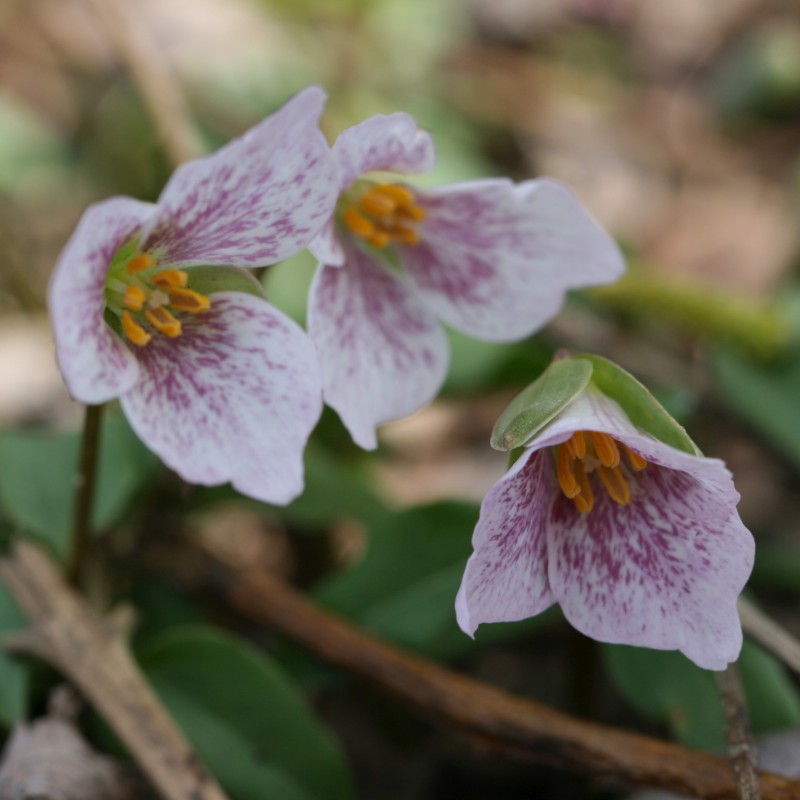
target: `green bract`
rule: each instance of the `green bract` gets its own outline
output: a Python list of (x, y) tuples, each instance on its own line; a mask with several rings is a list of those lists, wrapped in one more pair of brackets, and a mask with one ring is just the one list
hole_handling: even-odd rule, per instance
[(194, 266), (189, 269), (191, 289), (203, 295), (208, 296), (216, 292), (227, 291), (236, 291), (254, 295), (263, 298), (267, 298), (264, 289), (255, 277), (248, 270), (225, 266)]
[(597, 390), (618, 403), (635, 426), (659, 440), (681, 451), (696, 455), (702, 455), (681, 425), (674, 420), (647, 388), (626, 371), (602, 357), (589, 354), (555, 360), (539, 378), (514, 398), (498, 420), (492, 433), (491, 444), (495, 449), (509, 451), (526, 445), (581, 393), (591, 385)]

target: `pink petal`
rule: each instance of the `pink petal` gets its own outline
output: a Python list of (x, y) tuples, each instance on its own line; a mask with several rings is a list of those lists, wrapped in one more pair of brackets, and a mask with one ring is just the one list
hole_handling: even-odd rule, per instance
[(451, 326), (476, 338), (497, 341), (521, 339), (541, 327), (559, 311), (568, 288), (612, 282), (623, 273), (624, 263), (615, 242), (593, 221), (568, 189), (551, 180), (533, 181), (516, 186), (506, 180), (492, 179), (454, 185), (433, 190), (418, 191), (419, 202), (427, 212), (427, 218), (417, 227), (422, 239), (419, 244), (399, 247), (401, 259), (436, 314)]
[(308, 328), (322, 364), (325, 401), (337, 411), (357, 444), (366, 449), (374, 449), (377, 443), (375, 429), (378, 424), (410, 414), (431, 400), (444, 380), (448, 361), (446, 337), (435, 319), (425, 308), (408, 280), (353, 244), (347, 249), (347, 264), (339, 269), (321, 265), (313, 281), (309, 297)]
[[(591, 512), (582, 516), (567, 497), (559, 496), (552, 507), (548, 528), (549, 581), (567, 619), (579, 630), (597, 640), (662, 649), (678, 649), (703, 668), (719, 670), (737, 658), (743, 640), (735, 603), (753, 567), (754, 542), (731, 503), (725, 514), (718, 504), (719, 498), (701, 475), (651, 465), (631, 478), (634, 501), (628, 506), (617, 505), (596, 483), (596, 503)], [(718, 461), (718, 484), (730, 483), (730, 495), (735, 495), (730, 477)]]
[(107, 200), (89, 207), (60, 256), (48, 289), (48, 304), (54, 331), (58, 361), (66, 383), (72, 396), (84, 403), (99, 404), (118, 396), (135, 384), (139, 371), (136, 360), (129, 349), (104, 321), (103, 313), (105, 307), (104, 286), (111, 260), (120, 246), (135, 235), (154, 210), (153, 205), (121, 197)]
[(383, 171), (403, 174), (427, 172), (435, 166), (434, 145), (428, 132), (420, 130), (412, 117), (401, 112), (389, 115), (376, 115), (342, 132), (334, 144), (333, 152), (340, 169), (340, 189), (345, 189), (365, 173), (373, 171)]
[(539, 614), (555, 602), (548, 580), (546, 527), (549, 507), (556, 488), (549, 454), (527, 451), (489, 492), (482, 503), (481, 514), (473, 536), (474, 553), (469, 559), (456, 602), (456, 612), (459, 626), (472, 636), (479, 624), (486, 622), (516, 621)]
[(210, 486), (228, 481), (240, 492), (265, 502), (287, 504), (303, 489), (303, 447), (321, 412), (321, 391), (318, 365), (310, 340), (296, 324), (257, 296), (235, 292), (213, 293), (211, 310), (185, 322), (183, 334), (174, 340), (156, 334), (148, 345), (137, 351), (143, 379), (120, 400), (127, 417), (140, 438), (186, 481)]
[(175, 172), (159, 198), (157, 213), (144, 232), (145, 248), (164, 263), (187, 265), (206, 264), (252, 267), (275, 263), (304, 248), (330, 218), (336, 201), (338, 173), (328, 146), (317, 125), (326, 97), (320, 88), (312, 87), (295, 96), (280, 110), (212, 155), (186, 163)]

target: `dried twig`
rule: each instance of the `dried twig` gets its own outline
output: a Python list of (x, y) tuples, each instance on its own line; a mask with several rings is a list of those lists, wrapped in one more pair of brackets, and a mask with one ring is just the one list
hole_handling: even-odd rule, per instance
[[(456, 729), (483, 745), (511, 758), (553, 761), (585, 772), (610, 776), (626, 784), (655, 786), (701, 798), (734, 800), (738, 795), (737, 782), (727, 759), (610, 727), (579, 720), (529, 700), (516, 697), (406, 653), (376, 639), (318, 607), (283, 582), (263, 572), (232, 570), (207, 555), (200, 569), (207, 579), (220, 585), (229, 603), (240, 613), (289, 637), (325, 660), (418, 708), (422, 713)], [(800, 796), (800, 782), (762, 772), (762, 800), (797, 800)]]
[(108, 722), (156, 788), (166, 800), (226, 800), (223, 791), (199, 761), (188, 743), (166, 713), (130, 657), (122, 638), (112, 625), (93, 614), (64, 582), (55, 567), (37, 546), (27, 540), (18, 540), (9, 555), (0, 560), (0, 575), (30, 624), (26, 631), (7, 637), (5, 644), (15, 652), (40, 657), (64, 673)]
[(726, 670), (715, 673), (720, 692), (723, 707), (729, 759), (737, 778), (740, 800), (760, 800), (761, 796), (759, 782), (756, 746), (750, 732), (749, 720), (746, 701), (738, 669), (735, 664), (730, 664)]

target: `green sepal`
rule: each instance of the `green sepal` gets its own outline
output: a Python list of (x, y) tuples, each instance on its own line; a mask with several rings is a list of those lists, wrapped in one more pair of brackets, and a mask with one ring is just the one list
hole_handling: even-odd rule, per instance
[(622, 408), (636, 427), (650, 434), (657, 439), (681, 451), (698, 456), (703, 455), (681, 425), (669, 414), (648, 389), (629, 373), (614, 363), (600, 356), (588, 354), (581, 354), (574, 359), (588, 363), (591, 368), (591, 382), (601, 393), (616, 401)]
[(189, 288), (198, 293), (208, 296), (217, 292), (228, 291), (236, 291), (254, 295), (266, 300), (266, 294), (262, 286), (252, 273), (242, 268), (204, 265), (191, 267), (186, 270), (189, 275)]
[(553, 362), (536, 380), (513, 399), (495, 424), (490, 441), (493, 448), (504, 451), (514, 450), (525, 445), (588, 386), (594, 367), (588, 359), (563, 358)]

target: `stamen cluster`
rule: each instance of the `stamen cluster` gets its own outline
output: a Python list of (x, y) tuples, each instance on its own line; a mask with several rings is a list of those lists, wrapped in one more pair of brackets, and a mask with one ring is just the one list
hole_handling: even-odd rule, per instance
[(410, 245), (418, 244), (420, 237), (415, 224), (425, 219), (426, 211), (416, 203), (414, 193), (406, 187), (396, 184), (372, 184), (356, 201), (345, 208), (342, 218), (344, 223), (350, 231), (376, 248), (382, 248), (393, 242)]
[(210, 309), (210, 298), (188, 288), (189, 275), (186, 271), (175, 269), (158, 269), (157, 261), (149, 253), (136, 255), (125, 263), (111, 270), (106, 282), (106, 291), (109, 309), (119, 316), (124, 334), (136, 346), (146, 346), (153, 337), (148, 327), (170, 338), (176, 338), (182, 334), (182, 324), (176, 313), (200, 314)]
[(597, 475), (612, 500), (621, 505), (629, 505), (632, 499), (631, 490), (623, 470), (621, 451), (625, 455), (628, 468), (634, 472), (646, 469), (648, 461), (608, 434), (594, 431), (577, 431), (565, 442), (557, 447), (556, 468), (559, 485), (564, 495), (572, 500), (578, 511), (585, 514), (592, 510), (595, 499), (589, 475), (593, 472)]

